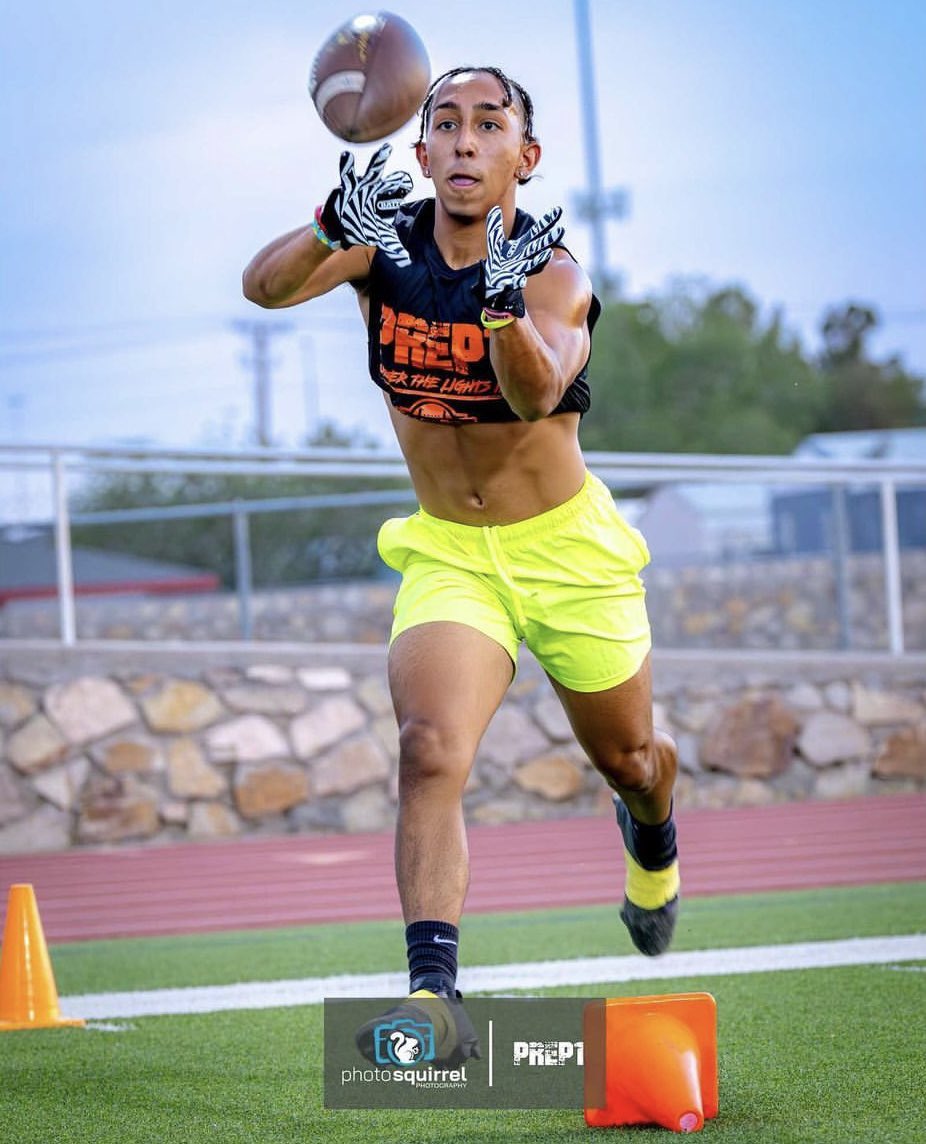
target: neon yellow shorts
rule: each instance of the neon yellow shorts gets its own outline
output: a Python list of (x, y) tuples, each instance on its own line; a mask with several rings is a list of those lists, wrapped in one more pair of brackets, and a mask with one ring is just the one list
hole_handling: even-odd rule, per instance
[(502, 645), (516, 665), (519, 645), (523, 640), (547, 672), (568, 689), (585, 692), (605, 690), (629, 679), (641, 666), (652, 644), (640, 572), (650, 559), (644, 538), (622, 518), (602, 481), (588, 473), (582, 489), (568, 501), (540, 515), (509, 525), (479, 527), (438, 519), (421, 510), (409, 517), (386, 520), (379, 532), (379, 553), (387, 565), (403, 574), (395, 603), (392, 641), (409, 628), (428, 622), (453, 621), (475, 628)]

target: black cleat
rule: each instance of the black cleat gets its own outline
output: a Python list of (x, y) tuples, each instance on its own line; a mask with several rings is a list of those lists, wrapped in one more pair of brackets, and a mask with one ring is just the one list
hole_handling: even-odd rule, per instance
[[(382, 1060), (377, 1058), (376, 1030), (385, 1024), (407, 1021), (411, 1024), (427, 1023), (433, 1028), (434, 1052), (432, 1063), (444, 1066), (458, 1066), (470, 1058), (481, 1059), (481, 1051), (476, 1031), (462, 1004), (462, 995), (456, 989), (452, 994), (443, 983), (424, 981), (413, 982), (416, 987), (405, 1000), (382, 1015), (372, 1019), (360, 1027), (355, 1035), (357, 1047), (363, 1056), (372, 1063), (383, 1064)], [(428, 989), (426, 984), (432, 984), (435, 988)], [(402, 1063), (413, 1064), (414, 1059)]]
[[(677, 858), (673, 858), (666, 866), (655, 870), (646, 869), (639, 862), (635, 851), (631, 814), (616, 794), (613, 800), (624, 844), (627, 878), (623, 903), (619, 916), (626, 926), (634, 946), (646, 956), (656, 956), (665, 952), (671, 944), (677, 919), (679, 899), (679, 879)], [(631, 895), (644, 903), (636, 904)]]
[(662, 907), (654, 909), (645, 909), (635, 905), (625, 896), (619, 916), (627, 928), (634, 946), (646, 956), (656, 956), (667, 951), (671, 943), (676, 923), (679, 899), (677, 895)]

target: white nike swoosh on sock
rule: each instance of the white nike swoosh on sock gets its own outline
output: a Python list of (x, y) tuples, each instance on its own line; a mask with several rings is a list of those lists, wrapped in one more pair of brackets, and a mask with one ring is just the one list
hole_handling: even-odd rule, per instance
[(458, 943), (452, 939), (446, 939), (436, 935), (433, 938), (433, 942), (441, 944), (450, 944), (457, 945)]

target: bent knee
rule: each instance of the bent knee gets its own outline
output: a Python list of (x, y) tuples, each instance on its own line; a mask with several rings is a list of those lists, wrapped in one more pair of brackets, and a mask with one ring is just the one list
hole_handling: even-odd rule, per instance
[(606, 758), (596, 763), (597, 768), (602, 772), (611, 785), (643, 795), (647, 794), (655, 787), (658, 777), (652, 744), (641, 744), (639, 747), (611, 752)]
[(651, 737), (626, 744), (617, 744), (601, 758), (591, 760), (611, 785), (643, 795), (648, 794), (665, 781), (668, 772), (674, 778), (677, 765), (676, 745), (667, 733), (656, 730)]
[(415, 718), (404, 720), (399, 730), (400, 784), (415, 784), (432, 779), (452, 779), (461, 776), (463, 783), (472, 763), (472, 753), (461, 736), (451, 728), (445, 727), (426, 719)]

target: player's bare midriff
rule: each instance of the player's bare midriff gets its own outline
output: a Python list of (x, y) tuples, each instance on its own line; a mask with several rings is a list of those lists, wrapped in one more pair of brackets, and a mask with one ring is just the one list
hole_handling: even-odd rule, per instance
[[(563, 413), (540, 420), (453, 426), (431, 424), (408, 416), (393, 408), (384, 394), (387, 408), (420, 505), (430, 516), (476, 526), (510, 524), (535, 516), (567, 501), (582, 488), (587, 470), (578, 440), (579, 414)], [(359, 308), (366, 325), (369, 317), (369, 302), (360, 279), (354, 281)]]
[(582, 488), (586, 472), (577, 437), (579, 414), (564, 413), (538, 421), (456, 426), (435, 425), (416, 420), (389, 407), (389, 412), (421, 507), (432, 516), (471, 525), (509, 524), (535, 516), (569, 500)]

